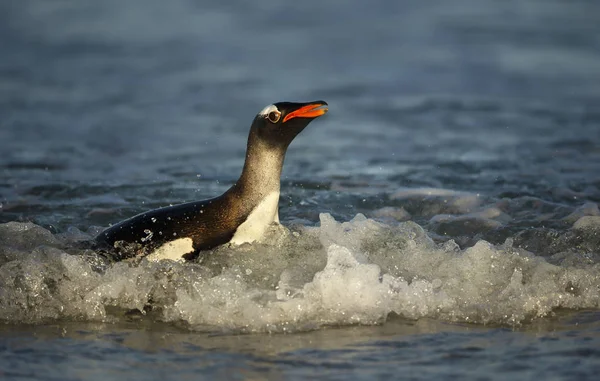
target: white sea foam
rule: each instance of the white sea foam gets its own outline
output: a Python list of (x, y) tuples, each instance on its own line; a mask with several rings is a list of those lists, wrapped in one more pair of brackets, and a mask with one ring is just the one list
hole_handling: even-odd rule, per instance
[[(152, 305), (151, 318), (171, 322), (184, 323), (193, 329), (205, 330), (264, 331), (299, 331), (330, 325), (363, 324), (381, 324), (393, 313), (409, 319), (432, 318), (446, 321), (514, 325), (550, 315), (558, 308), (600, 308), (600, 264), (596, 261), (577, 266), (556, 266), (533, 254), (513, 247), (509, 238), (505, 244), (494, 246), (482, 240), (463, 251), (452, 241), (437, 245), (420, 226), (412, 222), (389, 225), (357, 215), (352, 221), (339, 223), (328, 214), (322, 214), (320, 227), (305, 227), (295, 233), (281, 227), (274, 227), (265, 243), (218, 248), (200, 263), (155, 262), (143, 261), (137, 265), (125, 262), (108, 265), (102, 272), (94, 271), (89, 261), (95, 254), (88, 250), (80, 251), (75, 255), (65, 253), (65, 237), (57, 238), (41, 227), (31, 224), (12, 223), (0, 225), (0, 319), (9, 322), (39, 322), (57, 319), (107, 321), (122, 318), (124, 310), (144, 311)], [(563, 253), (576, 256), (582, 253)]]

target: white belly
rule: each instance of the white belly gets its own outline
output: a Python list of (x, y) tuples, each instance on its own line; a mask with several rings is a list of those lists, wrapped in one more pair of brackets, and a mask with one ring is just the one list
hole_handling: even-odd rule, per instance
[(177, 261), (183, 261), (183, 255), (191, 253), (194, 251), (193, 244), (193, 240), (190, 238), (180, 238), (175, 240), (168, 242), (162, 245), (153, 251), (150, 255), (145, 257), (150, 261), (158, 261), (166, 259)]
[(260, 241), (269, 226), (274, 222), (279, 222), (278, 213), (279, 191), (268, 194), (250, 214), (244, 223), (239, 226), (230, 242), (231, 243), (237, 245), (258, 241)]

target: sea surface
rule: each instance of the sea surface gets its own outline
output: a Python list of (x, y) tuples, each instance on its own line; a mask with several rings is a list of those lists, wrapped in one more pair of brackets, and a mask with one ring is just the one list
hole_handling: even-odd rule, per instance
[[(352, 379), (463, 380), (598, 380), (600, 366), (600, 2), (593, 0), (316, 1), (80, 0), (0, 1), (0, 380), (257, 380)], [(109, 225), (148, 209), (220, 195), (238, 179), (243, 163), (248, 129), (256, 112), (276, 101), (310, 101), (320, 99), (329, 102), (329, 114), (313, 122), (289, 147), (283, 172), (280, 216), (283, 226), (271, 229), (263, 243), (217, 248), (193, 262), (107, 263), (82, 244)]]

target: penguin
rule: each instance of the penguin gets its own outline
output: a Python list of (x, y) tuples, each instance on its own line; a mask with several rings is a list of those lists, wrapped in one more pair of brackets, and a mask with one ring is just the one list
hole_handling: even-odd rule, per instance
[(95, 239), (95, 248), (108, 251), (114, 260), (146, 258), (151, 261), (168, 260), (188, 260), (196, 258), (201, 251), (209, 250), (227, 243), (235, 245), (260, 241), (269, 226), (274, 223), (279, 223), (278, 209), (281, 173), (287, 148), (296, 136), (314, 119), (328, 112), (328, 105), (324, 100), (304, 103), (282, 102), (269, 105), (259, 112), (253, 120), (248, 137), (245, 161), (241, 175), (237, 181), (222, 195), (212, 199), (190, 202), (148, 211), (116, 224), (99, 233)]

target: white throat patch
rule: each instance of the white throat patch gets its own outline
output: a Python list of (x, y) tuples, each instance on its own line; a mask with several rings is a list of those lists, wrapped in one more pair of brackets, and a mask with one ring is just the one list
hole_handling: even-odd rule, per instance
[(257, 115), (264, 116), (268, 115), (271, 112), (275, 111), (279, 112), (278, 108), (274, 105), (272, 104), (267, 106)]
[(278, 213), (279, 191), (275, 191), (268, 194), (252, 211), (244, 223), (239, 226), (231, 240), (230, 243), (237, 245), (245, 243), (249, 243), (261, 240), (269, 225), (275, 222), (279, 222)]

